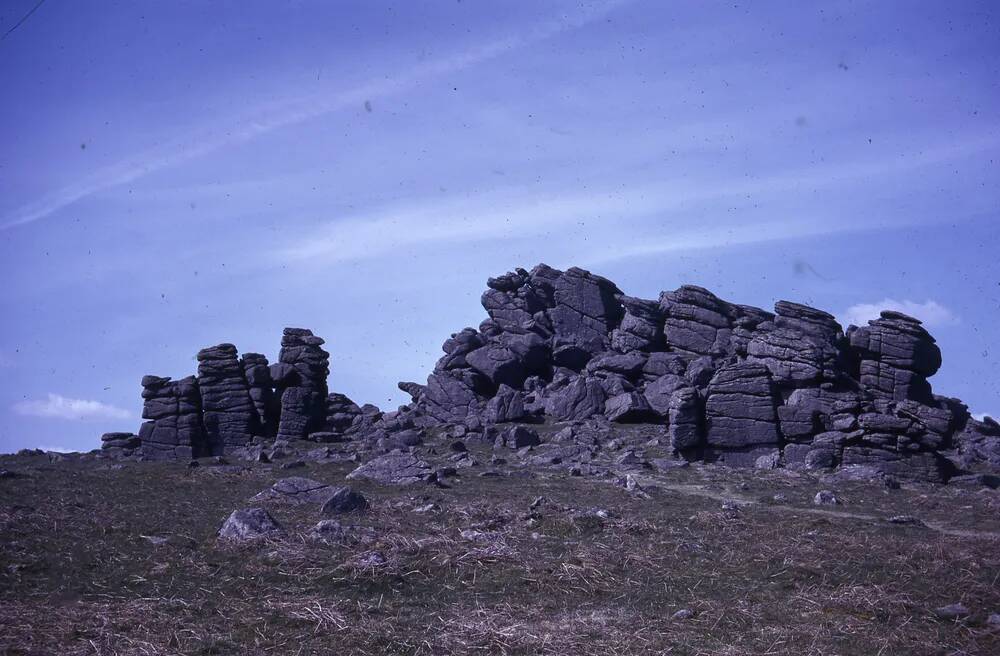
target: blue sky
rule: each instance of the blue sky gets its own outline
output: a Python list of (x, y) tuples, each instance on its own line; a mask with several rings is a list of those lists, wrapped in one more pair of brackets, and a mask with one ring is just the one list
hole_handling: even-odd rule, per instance
[[(995, 3), (581, 2), (46, 2), (0, 41), (0, 268), (0, 452), (26, 447), (94, 448), (102, 431), (138, 429), (142, 374), (182, 376), (195, 372), (198, 348), (225, 341), (275, 357), (283, 325), (310, 327), (328, 341), (332, 389), (388, 409), (403, 401), (396, 380), (424, 380), (448, 334), (483, 319), (479, 298), (488, 277), (522, 265), (582, 266), (613, 279), (629, 294), (650, 297), (684, 283), (700, 284), (733, 301), (769, 307), (779, 298), (809, 303), (856, 322), (891, 304), (925, 319), (946, 355), (934, 391), (964, 399), (976, 413), (1000, 413), (1000, 206), (1000, 10)], [(0, 5), (0, 32), (7, 32), (38, 0), (9, 0)]]

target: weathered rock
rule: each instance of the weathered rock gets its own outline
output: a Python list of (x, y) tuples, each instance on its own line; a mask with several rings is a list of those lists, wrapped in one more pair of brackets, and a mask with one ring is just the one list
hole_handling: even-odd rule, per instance
[(425, 392), (421, 398), (421, 408), (426, 414), (443, 423), (460, 422), (471, 414), (478, 414), (486, 403), (476, 390), (477, 386), (476, 379), (479, 375), (463, 369), (453, 372), (434, 373), (429, 376)]
[(547, 268), (543, 270), (540, 265), (532, 273), (533, 277), (550, 282), (554, 306), (548, 312), (555, 336), (560, 337), (567, 343), (591, 354), (599, 353), (607, 349), (610, 344), (609, 334), (622, 320), (623, 312), (617, 298), (622, 292), (612, 283), (606, 279), (575, 267), (561, 273)]
[(175, 381), (163, 377), (144, 376), (142, 380), (144, 403), (142, 417), (148, 420), (141, 427), (139, 433), (142, 455), (146, 458), (155, 460), (170, 459), (189, 459), (203, 455), (210, 455), (202, 423), (202, 403), (197, 380), (193, 376)]
[(840, 460), (843, 466), (863, 467), (883, 475), (890, 475), (899, 479), (941, 483), (946, 481), (952, 469), (948, 461), (938, 454), (929, 452), (915, 453), (901, 453), (887, 449), (862, 446), (845, 446)]
[(501, 432), (497, 439), (498, 445), (513, 449), (520, 449), (525, 447), (536, 446), (542, 443), (537, 432), (528, 428), (521, 426), (513, 426)]
[(321, 511), (324, 516), (337, 515), (347, 513), (364, 511), (368, 506), (368, 500), (360, 493), (347, 486), (332, 489), (332, 491), (322, 506)]
[(353, 401), (345, 395), (338, 393), (331, 393), (326, 396), (325, 417), (325, 428), (331, 432), (343, 434), (351, 429), (355, 422), (363, 413), (360, 407)]
[(594, 415), (603, 413), (606, 394), (599, 380), (589, 377), (577, 376), (564, 386), (552, 391), (547, 391), (545, 398), (545, 413), (558, 420), (574, 420), (585, 419)]
[(768, 368), (776, 384), (785, 387), (798, 387), (836, 380), (843, 369), (841, 349), (843, 338), (842, 329), (832, 315), (806, 306), (779, 300), (775, 307), (776, 316), (773, 322), (764, 322), (757, 327), (747, 345), (747, 361), (762, 364)]
[(497, 394), (487, 402), (483, 415), (483, 421), (489, 424), (494, 424), (519, 421), (525, 420), (529, 415), (526, 411), (523, 393), (502, 383)]
[(821, 490), (814, 496), (814, 504), (819, 505), (838, 505), (840, 502), (836, 495), (831, 490)]
[(283, 529), (263, 508), (250, 508), (234, 511), (227, 519), (219, 531), (219, 537), (228, 540), (241, 542), (266, 538), (272, 538), (279, 537), (285, 533)]
[(132, 433), (118, 432), (106, 433), (101, 436), (101, 446), (102, 450), (113, 449), (132, 450), (136, 449), (141, 445), (141, 441), (138, 436)]
[(394, 452), (376, 458), (362, 465), (347, 475), (347, 479), (357, 479), (364, 478), (383, 485), (408, 485), (421, 482), (433, 482), (436, 478), (433, 470), (428, 463), (411, 454)]
[(879, 319), (871, 321), (867, 327), (851, 327), (848, 332), (850, 343), (860, 361), (859, 369), (860, 381), (863, 387), (874, 395), (893, 400), (904, 400), (909, 399), (926, 402), (930, 401), (932, 396), (930, 386), (926, 379), (937, 371), (941, 364), (941, 353), (934, 340), (921, 325), (920, 321), (897, 312), (884, 311)]
[(258, 424), (261, 428), (264, 435), (271, 437), (277, 435), (278, 419), (280, 411), (280, 404), (274, 393), (274, 384), (267, 359), (264, 355), (256, 353), (244, 353), (240, 361), (249, 390), (249, 394), (256, 412)]
[(664, 333), (667, 346), (674, 350), (696, 355), (724, 355), (732, 352), (731, 342), (733, 320), (737, 312), (735, 306), (723, 301), (704, 288), (686, 284), (673, 292), (663, 292), (658, 303), (665, 318)]
[(663, 327), (664, 319), (659, 304), (655, 301), (645, 300), (627, 296), (623, 296), (619, 299), (625, 310), (620, 326), (612, 331), (611, 338), (611, 348), (624, 353), (632, 351), (662, 351), (665, 347), (663, 335)]
[(671, 447), (676, 451), (683, 451), (694, 448), (700, 445), (704, 439), (703, 408), (700, 396), (694, 387), (685, 387), (675, 390), (671, 396), (668, 415), (669, 419), (668, 434)]
[(252, 501), (276, 501), (296, 504), (313, 503), (323, 503), (333, 489), (327, 484), (304, 477), (290, 477), (278, 480), (269, 488), (253, 497)]
[(291, 366), (296, 374), (287, 378), (293, 382), (281, 392), (281, 410), (277, 438), (288, 440), (305, 438), (309, 433), (323, 430), (326, 417), (327, 377), (329, 373), (329, 354), (321, 348), (325, 340), (314, 335), (310, 330), (298, 328), (284, 328), (278, 362)]
[(668, 418), (671, 399), (675, 391), (688, 386), (687, 381), (680, 375), (667, 373), (646, 384), (643, 390), (644, 397), (651, 410), (660, 418)]
[(198, 351), (198, 387), (201, 395), (202, 417), (208, 454), (221, 455), (248, 447), (255, 435), (261, 432), (256, 409), (250, 396), (249, 387), (243, 369), (237, 357), (236, 347), (231, 344), (222, 344)]
[(637, 392), (625, 392), (606, 399), (604, 415), (610, 420), (621, 423), (636, 423), (651, 420), (655, 414), (643, 395)]
[(402, 381), (397, 383), (397, 387), (402, 391), (410, 395), (411, 399), (415, 404), (420, 398), (425, 390), (425, 386), (414, 382)]
[(705, 407), (706, 419), (706, 441), (710, 446), (736, 448), (759, 444), (779, 443), (777, 408), (778, 401), (768, 369), (760, 364), (739, 363), (724, 367), (718, 371), (709, 384)]

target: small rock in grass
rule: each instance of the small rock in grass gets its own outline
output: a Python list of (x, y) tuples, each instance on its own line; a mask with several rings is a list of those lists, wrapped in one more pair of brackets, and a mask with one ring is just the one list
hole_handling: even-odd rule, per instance
[(219, 531), (219, 537), (235, 541), (245, 541), (278, 536), (285, 532), (282, 528), (263, 508), (249, 508), (233, 511)]
[(992, 613), (987, 618), (986, 622), (990, 627), (1000, 628), (1000, 613)]
[(840, 501), (832, 491), (828, 490), (820, 490), (815, 496), (813, 500), (814, 504), (819, 505), (831, 505), (829, 506), (839, 505)]
[(672, 614), (671, 619), (680, 621), (689, 619), (694, 616), (694, 611), (684, 608), (686, 609), (681, 609)]
[(364, 511), (368, 506), (368, 501), (362, 494), (353, 490), (352, 488), (346, 486), (334, 489), (323, 505), (321, 511), (325, 515), (338, 514)]
[(414, 508), (413, 511), (414, 513), (423, 514), (439, 510), (439, 506), (434, 503), (427, 503), (429, 504), (419, 506)]
[(940, 619), (948, 621), (953, 621), (962, 619), (968, 616), (970, 613), (969, 609), (961, 603), (955, 603), (944, 606), (935, 609), (934, 614)]
[(888, 523), (899, 524), (921, 525), (923, 523), (918, 519), (909, 515), (895, 515), (887, 519)]
[(282, 469), (293, 469), (305, 467), (305, 463), (301, 460), (290, 461), (290, 462), (284, 463), (279, 467)]

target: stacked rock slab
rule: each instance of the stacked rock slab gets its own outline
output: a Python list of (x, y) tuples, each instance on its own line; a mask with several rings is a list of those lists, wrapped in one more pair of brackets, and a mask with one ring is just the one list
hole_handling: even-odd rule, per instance
[(304, 438), (311, 433), (322, 431), (325, 427), (326, 414), (327, 380), (329, 373), (329, 354), (320, 347), (325, 343), (323, 339), (314, 335), (310, 330), (299, 328), (284, 328), (279, 357), (279, 376), (274, 376), (274, 381), (281, 389), (281, 405), (277, 439), (290, 440)]
[(451, 336), (426, 385), (404, 384), (414, 402), (405, 408), (412, 421), (477, 425), (508, 422), (605, 420), (616, 422), (650, 422), (664, 425), (663, 441), (685, 457), (761, 466), (825, 467), (844, 466), (904, 478), (941, 481), (950, 474), (957, 448), (965, 462), (983, 463), (996, 454), (993, 427), (971, 419), (962, 403), (933, 395), (927, 379), (941, 366), (940, 350), (917, 319), (889, 311), (866, 326), (843, 329), (831, 314), (797, 303), (779, 301), (772, 312), (723, 300), (704, 288), (688, 285), (662, 293), (656, 301), (626, 296), (610, 281), (575, 267), (564, 272), (542, 265), (489, 279), (481, 301), (489, 317), (477, 329), (467, 328)]
[[(279, 361), (269, 366), (267, 358), (260, 353), (247, 353), (239, 357), (235, 346), (227, 343), (203, 349), (198, 354), (198, 376), (175, 380), (151, 375), (143, 378), (144, 418), (148, 420), (142, 427), (137, 440), (141, 454), (148, 459), (177, 459), (216, 455), (252, 455), (254, 442), (268, 438), (296, 439), (315, 434), (330, 436), (371, 428), (382, 415), (375, 406), (359, 407), (344, 395), (327, 393), (328, 355), (321, 347), (323, 340), (305, 329), (288, 328), (284, 331)], [(130, 449), (109, 438), (106, 447), (124, 453)]]
[(144, 400), (142, 417), (147, 420), (141, 427), (138, 435), (142, 454), (145, 458), (155, 460), (186, 459), (203, 454), (205, 447), (205, 437), (202, 424), (201, 403), (198, 381), (192, 376), (174, 381), (167, 377), (144, 376), (142, 380), (142, 396)]
[(202, 413), (208, 455), (222, 455), (244, 449), (250, 445), (255, 435), (261, 432), (256, 408), (250, 394), (250, 388), (244, 373), (244, 369), (237, 357), (237, 350), (234, 345), (226, 343), (204, 349), (197, 354), (198, 366), (198, 384), (201, 395)]
[(920, 321), (897, 312), (886, 311), (881, 313), (881, 317), (868, 325), (849, 331), (850, 342), (859, 359), (859, 379), (862, 386), (873, 395), (879, 398), (900, 401), (909, 399), (924, 402), (932, 400), (931, 387), (926, 379), (938, 371), (942, 361), (941, 352), (934, 340), (922, 326)]
[(278, 417), (280, 410), (279, 402), (273, 391), (274, 386), (271, 376), (267, 358), (263, 354), (253, 353), (244, 353), (240, 361), (249, 390), (249, 394), (255, 409), (257, 421), (263, 435), (273, 437), (277, 434)]

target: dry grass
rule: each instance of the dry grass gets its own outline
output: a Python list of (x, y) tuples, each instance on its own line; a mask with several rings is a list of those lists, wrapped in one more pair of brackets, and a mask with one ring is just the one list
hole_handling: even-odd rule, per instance
[[(706, 469), (644, 480), (649, 498), (633, 495), (603, 479), (584, 479), (546, 472), (520, 478), (464, 478), (449, 489), (424, 488), (388, 489), (362, 486), (373, 510), (341, 521), (361, 527), (340, 540), (319, 542), (308, 535), (318, 518), (316, 507), (271, 505), (272, 514), (289, 530), (285, 538), (239, 546), (216, 541), (215, 532), (227, 514), (286, 472), (259, 465), (249, 471), (220, 473), (171, 465), (130, 464), (117, 471), (81, 464), (20, 460), (3, 465), (25, 475), (0, 482), (0, 654), (724, 654), (971, 654), (1000, 654), (1000, 636), (985, 623), (987, 614), (1000, 612), (1000, 557), (996, 494), (922, 488), (890, 491), (857, 483), (840, 487), (844, 515), (817, 515), (810, 501), (818, 483), (789, 477)], [(892, 525), (876, 520), (903, 511), (933, 523), (979, 529), (978, 537), (953, 536), (924, 526)], [(966, 622), (936, 620), (932, 609), (959, 600), (974, 612)], [(293, 473), (340, 483), (347, 466), (313, 465)], [(670, 618), (682, 607), (695, 613), (687, 620)], [(722, 505), (719, 498), (738, 498), (756, 503)], [(419, 513), (414, 510), (433, 501), (440, 509)], [(770, 499), (779, 491), (789, 499), (778, 505)], [(169, 538), (160, 545), (143, 536)]]

